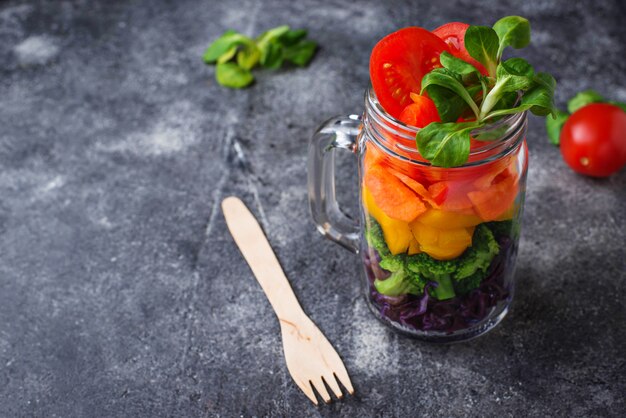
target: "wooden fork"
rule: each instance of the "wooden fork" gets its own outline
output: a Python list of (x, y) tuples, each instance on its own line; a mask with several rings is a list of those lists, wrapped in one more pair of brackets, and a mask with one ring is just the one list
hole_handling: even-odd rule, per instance
[(344, 396), (335, 378), (337, 378), (351, 395), (354, 391), (349, 376), (341, 359), (328, 340), (303, 311), (286, 277), (259, 224), (241, 200), (235, 197), (228, 197), (222, 201), (222, 209), (229, 229), (236, 243), (253, 272), (270, 302), (280, 322), (284, 352), (288, 370), (296, 384), (314, 404), (318, 404), (313, 387), (327, 404), (331, 402), (331, 397), (326, 389), (325, 382), (338, 399)]

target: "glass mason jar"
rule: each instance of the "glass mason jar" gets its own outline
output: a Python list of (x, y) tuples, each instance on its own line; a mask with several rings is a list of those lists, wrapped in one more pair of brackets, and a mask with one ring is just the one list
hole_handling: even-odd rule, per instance
[[(524, 199), (528, 158), (525, 137), (527, 122), (527, 113), (515, 114), (473, 132), (469, 159), (463, 166), (451, 168), (434, 167), (418, 153), (414, 142), (418, 129), (407, 126), (384, 112), (371, 88), (365, 95), (365, 113), (361, 116), (335, 117), (323, 124), (310, 141), (308, 163), (308, 191), (311, 214), (320, 232), (360, 256), (362, 261), (362, 283), (368, 305), (376, 317), (396, 330), (419, 339), (436, 342), (449, 342), (467, 340), (489, 331), (503, 319), (512, 300), (514, 289), (513, 279)], [(360, 222), (355, 221), (342, 213), (335, 199), (334, 152), (337, 148), (350, 150), (358, 156)]]

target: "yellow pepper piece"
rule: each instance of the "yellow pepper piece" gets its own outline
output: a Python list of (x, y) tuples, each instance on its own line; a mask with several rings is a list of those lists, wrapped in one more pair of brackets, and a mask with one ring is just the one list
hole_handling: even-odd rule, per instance
[(466, 227), (472, 227), (481, 223), (482, 221), (478, 216), (462, 214), (435, 209), (430, 209), (416, 219), (421, 223), (435, 228), (444, 229), (454, 229)]
[(436, 259), (445, 260), (455, 258), (462, 254), (472, 244), (472, 236), (475, 228), (474, 226), (466, 227), (460, 227), (452, 229), (442, 229), (423, 224), (419, 219), (410, 224), (411, 231), (419, 244), (419, 249)]
[(408, 253), (408, 255), (412, 255), (417, 254), (421, 252), (420, 247), (418, 241), (414, 238), (412, 238), (409, 244)]
[(438, 244), (441, 247), (464, 247), (466, 248), (471, 245), (472, 241), (472, 237), (474, 230), (474, 226), (469, 228), (461, 228), (444, 230), (440, 230)]
[(364, 204), (365, 208), (375, 219), (380, 225), (382, 229), (384, 238), (391, 253), (395, 255), (406, 252), (413, 237), (408, 223), (391, 218), (384, 213), (376, 204), (372, 195), (366, 187), (363, 187), (362, 191)]
[(419, 242), (420, 246), (431, 245), (437, 245), (439, 238), (439, 234), (440, 230), (436, 228), (426, 225), (418, 221), (415, 221), (410, 224), (413, 235), (418, 242)]
[(459, 247), (449, 247), (427, 246), (421, 246), (421, 250), (437, 260), (448, 260), (453, 259), (459, 256), (464, 252), (467, 247), (463, 246)]

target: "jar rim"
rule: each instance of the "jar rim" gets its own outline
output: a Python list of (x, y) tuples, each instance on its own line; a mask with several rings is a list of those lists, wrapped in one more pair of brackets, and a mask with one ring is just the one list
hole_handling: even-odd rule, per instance
[[(406, 124), (389, 114), (382, 106), (378, 100), (371, 85), (365, 93), (365, 106), (364, 125), (369, 128), (370, 137), (389, 155), (420, 166), (436, 167), (429, 162), (418, 159), (420, 154), (416, 147), (412, 148), (400, 143), (393, 144), (383, 135), (378, 126), (384, 126), (384, 131), (413, 143), (420, 129)], [(488, 163), (503, 157), (513, 151), (524, 138), (523, 134), (527, 125), (527, 111), (506, 116), (481, 128), (472, 131), (473, 136), (497, 132), (505, 128), (500, 137), (492, 141), (483, 141), (485, 145), (470, 150), (469, 161), (458, 167), (445, 168), (446, 170), (459, 169)], [(398, 147), (406, 155), (401, 155), (392, 149), (391, 145)], [(493, 151), (498, 148), (503, 148), (498, 152)]]

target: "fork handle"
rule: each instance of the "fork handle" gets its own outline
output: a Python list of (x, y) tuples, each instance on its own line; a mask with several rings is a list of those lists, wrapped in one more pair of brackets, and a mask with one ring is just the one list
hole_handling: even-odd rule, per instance
[(279, 320), (291, 320), (296, 319), (304, 313), (266, 237), (254, 216), (239, 198), (231, 196), (226, 198), (222, 201), (222, 209), (231, 234), (272, 306)]

